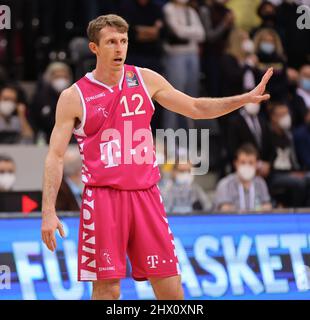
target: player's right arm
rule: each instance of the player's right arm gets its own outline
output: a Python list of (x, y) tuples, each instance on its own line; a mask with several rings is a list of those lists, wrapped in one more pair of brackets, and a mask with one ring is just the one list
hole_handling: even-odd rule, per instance
[(64, 232), (61, 224), (56, 214), (55, 204), (58, 192), (61, 184), (63, 173), (63, 160), (65, 152), (71, 138), (76, 119), (81, 117), (82, 108), (80, 105), (80, 99), (77, 91), (73, 86), (63, 91), (59, 98), (56, 109), (56, 116), (55, 123), (50, 140), (48, 153), (45, 162), (43, 185), (42, 214), (42, 225), (41, 229), (42, 239), (48, 248), (53, 252), (56, 248), (56, 243), (55, 232), (57, 228), (61, 236), (64, 237)]

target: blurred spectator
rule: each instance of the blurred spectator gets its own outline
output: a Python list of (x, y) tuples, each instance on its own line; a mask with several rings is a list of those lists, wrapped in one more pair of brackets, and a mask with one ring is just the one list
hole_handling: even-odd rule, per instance
[(255, 34), (254, 40), (255, 52), (258, 58), (258, 62), (257, 67), (259, 71), (257, 75), (257, 82), (269, 67), (273, 67), (274, 71), (273, 76), (267, 86), (267, 89), (273, 97), (275, 99), (282, 99), (287, 97), (288, 84), (286, 70), (286, 60), (280, 38), (275, 30), (266, 28), (262, 29)]
[(310, 117), (307, 117), (307, 122), (303, 125), (302, 125), (295, 130), (294, 131), (294, 139), (297, 157), (301, 166), (303, 170), (310, 171)]
[(69, 146), (65, 154), (64, 161), (64, 175), (57, 198), (56, 205), (56, 210), (71, 211), (79, 211), (80, 206), (81, 202), (81, 197), (84, 186), (82, 182), (81, 175), (82, 164), (80, 154), (77, 148), (73, 146)]
[(265, 178), (269, 176), (273, 152), (273, 146), (270, 139), (271, 132), (268, 123), (264, 117), (259, 116), (260, 106), (259, 104), (248, 104), (240, 110), (234, 119), (232, 119), (228, 129), (228, 145), (230, 153), (230, 157), (232, 160), (234, 156), (239, 148), (243, 145), (247, 143), (253, 144), (258, 151), (260, 161), (257, 164), (257, 174)]
[(222, 96), (227, 96), (239, 94), (251, 90), (255, 87), (255, 67), (258, 61), (258, 59), (254, 53), (254, 43), (251, 41), (247, 32), (238, 28), (232, 30), (229, 36), (227, 49), (226, 49), (221, 61), (221, 72), (223, 81), (221, 86)]
[[(167, 35), (164, 43), (165, 59), (165, 71), (167, 79), (175, 88), (197, 98), (199, 91), (199, 74), (200, 70), (199, 61), (199, 42), (203, 41), (205, 34), (198, 15), (194, 9), (189, 6), (187, 0), (174, 0), (167, 3), (163, 8), (165, 23), (167, 30)], [(193, 121), (190, 119), (164, 109), (164, 127), (173, 129), (184, 128), (188, 128), (193, 126)]]
[(267, 28), (276, 29), (277, 8), (272, 2), (268, 1), (262, 1), (258, 8), (257, 9), (257, 13), (258, 15), (261, 19), (261, 24), (257, 27), (253, 28), (250, 33), (251, 37), (255, 36), (256, 32), (262, 29)]
[(16, 143), (31, 143), (33, 140), (33, 132), (31, 127), (27, 119), (27, 111), (25, 103), (23, 101), (21, 89), (14, 85), (5, 85), (0, 91), (0, 143), (5, 143), (9, 144)]
[(211, 205), (207, 196), (200, 186), (193, 182), (194, 177), (191, 173), (192, 164), (188, 163), (183, 164), (179, 163), (180, 164), (175, 164), (170, 182), (161, 191), (163, 196), (165, 208), (169, 213), (189, 213), (195, 210), (206, 210), (210, 209)]
[[(163, 13), (161, 7), (154, 3), (154, 0), (125, 0), (121, 8), (120, 14), (126, 19), (130, 26), (128, 35), (129, 37), (130, 44), (126, 61), (127, 64), (135, 65), (153, 70), (159, 73), (163, 73), (163, 67), (162, 62), (163, 54), (162, 41), (164, 32), (163, 23)], [(152, 124), (151, 126), (154, 133), (157, 128), (162, 128), (164, 111), (163, 108), (156, 108), (152, 120)]]
[(284, 103), (278, 102), (274, 102), (270, 104), (270, 111), (271, 127), (272, 133), (270, 138), (273, 144), (275, 152), (272, 163), (272, 171), (269, 180), (269, 186), (273, 195), (277, 200), (279, 202), (289, 207), (301, 207), (305, 205), (307, 184), (304, 172), (300, 171), (300, 167), (296, 156), (292, 133), (291, 126), (292, 120), (290, 115), (288, 106)]
[(37, 131), (43, 133), (45, 139), (48, 144), (50, 137), (55, 121), (55, 115), (57, 102), (61, 92), (70, 86), (72, 82), (72, 76), (70, 68), (67, 64), (60, 62), (52, 62), (47, 68), (44, 74), (43, 80), (38, 82), (36, 92), (35, 92), (31, 106), (31, 112), (35, 127)]
[(305, 123), (295, 130), (294, 135), (294, 139), (296, 147), (296, 151), (298, 159), (301, 165), (304, 170), (310, 170), (310, 65), (305, 65), (301, 67), (299, 76), (298, 81), (297, 97), (301, 100), (299, 105), (296, 105), (296, 107), (303, 108), (304, 121)]
[(0, 192), (9, 191), (11, 191), (16, 180), (16, 166), (14, 160), (9, 156), (1, 154), (0, 157)]
[(299, 85), (300, 81), (299, 82), (300, 78), (298, 71), (292, 68), (287, 68), (288, 88), (288, 97), (287, 102), (290, 109), (290, 111), (292, 118), (292, 126), (295, 127), (305, 124), (307, 115), (308, 113), (310, 116), (310, 111), (307, 107), (303, 98), (297, 93), (297, 89)]
[(231, 174), (220, 180), (217, 186), (215, 198), (214, 200), (215, 210), (222, 211), (242, 211), (240, 212), (253, 211), (268, 210), (272, 209), (270, 197), (266, 183), (263, 178), (256, 175), (258, 156), (257, 150), (250, 144), (245, 144), (237, 150), (235, 161), (234, 163), (236, 172)]
[(308, 64), (303, 66), (302, 66), (300, 70), (298, 86), (297, 93), (303, 100), (308, 110), (310, 111), (310, 64)]
[[(223, 80), (221, 84), (221, 96), (230, 96), (243, 93), (245, 91), (249, 91), (255, 87), (255, 66), (258, 60), (254, 53), (254, 44), (249, 38), (248, 33), (241, 29), (235, 28), (229, 33), (228, 45), (223, 56), (222, 55), (220, 73)], [(237, 111), (221, 117), (218, 120), (221, 128), (221, 132), (225, 141), (230, 138), (228, 133), (230, 120), (231, 120), (238, 115), (238, 111)], [(229, 145), (224, 143), (224, 148), (228, 149)], [(233, 160), (234, 153), (229, 157)], [(229, 150), (225, 151), (229, 154)]]
[(202, 60), (202, 64), (206, 79), (206, 86), (207, 94), (212, 97), (220, 96), (220, 91), (221, 79), (219, 74), (221, 57), (226, 47), (229, 34), (234, 25), (234, 16), (232, 11), (225, 6), (227, 0), (206, 0), (200, 8), (200, 16), (204, 27), (206, 38)]
[(162, 72), (161, 65), (162, 49), (161, 38), (163, 23), (163, 14), (161, 9), (159, 6), (155, 5), (153, 0), (126, 0), (121, 8), (121, 14), (130, 25), (129, 36), (130, 45), (128, 50), (127, 63), (151, 69), (160, 73)]
[(283, 43), (288, 60), (288, 65), (294, 68), (299, 69), (302, 64), (310, 63), (310, 48), (309, 33), (309, 29), (299, 29), (296, 24), (300, 14), (297, 14), (297, 8), (301, 3), (301, 1), (308, 1), (307, 5), (309, 6), (309, 0), (283, 0), (281, 4), (277, 7), (277, 27)]
[(90, 50), (88, 44), (89, 46), (89, 40), (85, 37), (75, 37), (69, 42), (68, 49), (71, 59), (71, 64), (74, 71), (74, 79), (79, 79), (85, 75), (90, 70), (94, 70), (96, 63), (96, 59), (94, 55)]

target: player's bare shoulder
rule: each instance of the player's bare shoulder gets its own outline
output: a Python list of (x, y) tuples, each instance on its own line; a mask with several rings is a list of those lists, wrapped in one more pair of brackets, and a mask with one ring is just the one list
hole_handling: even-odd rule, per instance
[(151, 97), (153, 98), (159, 90), (163, 89), (165, 86), (169, 86), (169, 84), (165, 78), (158, 73), (150, 69), (146, 68), (140, 68), (141, 75)]
[(73, 85), (61, 92), (57, 105), (57, 109), (56, 114), (57, 112), (60, 116), (63, 115), (67, 117), (82, 119), (83, 113), (82, 103), (77, 88)]

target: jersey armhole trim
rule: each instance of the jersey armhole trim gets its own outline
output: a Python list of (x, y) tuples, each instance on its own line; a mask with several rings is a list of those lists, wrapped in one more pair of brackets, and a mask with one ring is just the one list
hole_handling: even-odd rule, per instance
[(138, 74), (141, 81), (142, 86), (145, 92), (148, 97), (154, 111), (155, 109), (155, 107), (150, 95), (147, 89), (145, 84), (139, 67), (135, 67), (136, 70)]
[(76, 88), (79, 94), (82, 105), (83, 111), (82, 119), (80, 125), (76, 128), (73, 131), (74, 134), (81, 136), (86, 136), (84, 129), (85, 124), (86, 120), (86, 107), (83, 95), (78, 85), (75, 83), (74, 85)]

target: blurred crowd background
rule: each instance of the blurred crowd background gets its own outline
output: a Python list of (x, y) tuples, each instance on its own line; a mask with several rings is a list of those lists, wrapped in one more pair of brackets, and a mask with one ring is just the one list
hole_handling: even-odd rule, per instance
[[(45, 0), (1, 1), (10, 7), (12, 16), (12, 30), (0, 30), (0, 150), (0, 191), (7, 192), (14, 189), (16, 182), (16, 154), (18, 154), (20, 170), (38, 174), (38, 168), (33, 164), (20, 161), (20, 153), (14, 151), (15, 157), (4, 151), (4, 145), (39, 148), (48, 144), (54, 123), (56, 104), (61, 92), (95, 67), (95, 57), (89, 52), (86, 28), (89, 21), (99, 15), (113, 13), (123, 16), (130, 23), (128, 57), (126, 63), (150, 68), (162, 74), (178, 89), (192, 96), (222, 97), (247, 92), (256, 86), (267, 69), (273, 66), (274, 74), (266, 90), (271, 94), (271, 100), (260, 105), (250, 104), (229, 115), (213, 120), (190, 120), (157, 106), (152, 123), (153, 130), (161, 128), (210, 129), (209, 170), (208, 175), (193, 177), (190, 173), (192, 164), (170, 164), (169, 160), (161, 167), (162, 177), (160, 186), (168, 212), (217, 211), (261, 211), (273, 208), (306, 207), (310, 205), (310, 30), (297, 28), (297, 7), (302, 4), (309, 5), (306, 0), (274, 0), (270, 1), (252, 0), (82, 0), (49, 1)], [(59, 210), (78, 210), (82, 187), (80, 173), (80, 159), (73, 139), (65, 159), (64, 178), (56, 205)]]

